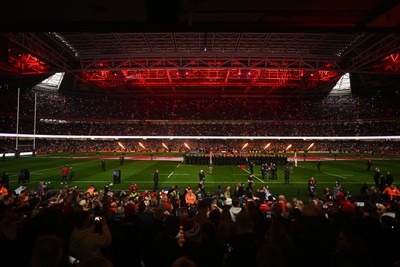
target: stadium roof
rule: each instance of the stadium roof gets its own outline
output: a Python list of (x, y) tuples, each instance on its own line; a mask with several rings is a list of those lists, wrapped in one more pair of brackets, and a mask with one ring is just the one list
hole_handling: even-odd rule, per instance
[(387, 0), (325, 1), (314, 0), (304, 1), (221, 0), (217, 1), (150, 0), (130, 1), (109, 1), (43, 4), (36, 2), (24, 3), (25, 8), (19, 8), (17, 3), (10, 3), (10, 8), (0, 11), (0, 20), (2, 31), (0, 42), (0, 81), (31, 88), (43, 80), (58, 72), (65, 72), (63, 81), (59, 89), (64, 92), (75, 93), (128, 94), (137, 96), (174, 97), (310, 97), (328, 95), (343, 74), (349, 73), (352, 90), (355, 94), (397, 90), (400, 79), (400, 1)]

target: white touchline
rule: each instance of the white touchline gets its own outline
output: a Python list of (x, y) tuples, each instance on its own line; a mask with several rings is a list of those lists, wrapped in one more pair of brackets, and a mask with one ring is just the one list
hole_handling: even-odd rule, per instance
[(178, 164), (176, 168), (179, 168), (181, 164)]
[[(31, 173), (42, 174), (39, 172), (43, 171), (46, 171), (56, 169), (62, 168), (59, 166), (56, 167), (53, 167), (44, 169), (34, 170), (36, 171), (31, 171)], [(71, 166), (81, 165), (89, 162), (93, 162), (93, 160), (88, 160), (90, 161), (84, 161), (76, 163), (70, 164), (69, 165), (69, 166), (73, 165)]]
[(56, 169), (62, 168), (60, 167), (51, 167), (53, 168), (40, 169), (35, 171), (31, 171), (30, 173), (34, 173), (38, 172), (51, 170)]
[(330, 173), (324, 172), (325, 174), (337, 177), (345, 179), (349, 179), (347, 177), (339, 175), (332, 174)]
[[(181, 174), (177, 173), (179, 174), (173, 174), (176, 176), (188, 176), (191, 174)], [(159, 173), (160, 176), (165, 176), (166, 175), (170, 176), (171, 174), (172, 173), (168, 174)]]
[(334, 175), (339, 176), (349, 177), (350, 176), (355, 176), (351, 174), (332, 174), (324, 172), (323, 174), (314, 174), (317, 175), (320, 177), (323, 176), (330, 176)]

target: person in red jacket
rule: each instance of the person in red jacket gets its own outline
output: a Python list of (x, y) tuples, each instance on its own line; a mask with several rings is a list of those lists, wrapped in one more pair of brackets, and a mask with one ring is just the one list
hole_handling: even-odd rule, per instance
[(69, 173), (69, 169), (67, 165), (66, 165), (62, 168), (61, 175), (61, 184), (67, 183), (67, 178)]

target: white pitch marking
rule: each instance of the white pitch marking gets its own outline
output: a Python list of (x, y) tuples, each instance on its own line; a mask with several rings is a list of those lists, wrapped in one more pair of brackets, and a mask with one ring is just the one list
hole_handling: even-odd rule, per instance
[(337, 177), (345, 179), (349, 179), (346, 177), (341, 175), (337, 175), (325, 172), (324, 171), (325, 174)]
[[(264, 181), (259, 178), (255, 175), (253, 173), (253, 177), (257, 178), (260, 182), (264, 183)], [(250, 172), (248, 170), (244, 169), (242, 170), (250, 174)], [(241, 167), (239, 166), (238, 166), (239, 168)]]

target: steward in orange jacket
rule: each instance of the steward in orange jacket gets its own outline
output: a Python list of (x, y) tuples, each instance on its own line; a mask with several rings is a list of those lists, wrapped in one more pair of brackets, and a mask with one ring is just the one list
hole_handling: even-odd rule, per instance
[(192, 189), (188, 189), (190, 190), (186, 193), (185, 197), (185, 201), (187, 206), (191, 206), (194, 205), (197, 198), (195, 194), (193, 193)]
[(6, 187), (4, 187), (0, 182), (0, 196), (4, 197), (8, 195), (8, 191)]
[(400, 196), (400, 192), (393, 184), (388, 187), (386, 187), (382, 193), (383, 197), (384, 196), (388, 195), (390, 200), (390, 201), (394, 201), (392, 200), (396, 197), (399, 197)]

